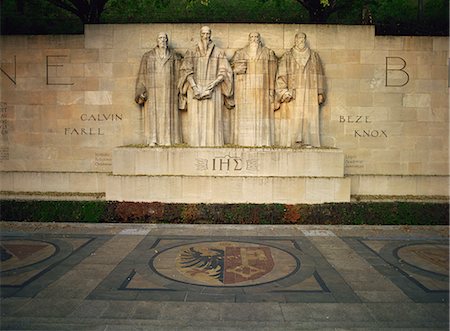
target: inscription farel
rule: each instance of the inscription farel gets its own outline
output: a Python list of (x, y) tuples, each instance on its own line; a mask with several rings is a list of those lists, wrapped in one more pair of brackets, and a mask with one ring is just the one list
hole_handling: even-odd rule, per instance
[(69, 135), (88, 136), (101, 136), (105, 134), (101, 128), (66, 128), (64, 129), (65, 135)]

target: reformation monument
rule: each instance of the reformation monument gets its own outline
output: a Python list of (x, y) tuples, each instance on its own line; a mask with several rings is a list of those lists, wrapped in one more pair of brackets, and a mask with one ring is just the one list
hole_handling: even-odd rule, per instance
[(349, 201), (351, 196), (414, 197), (449, 197), (448, 108), (448, 37), (377, 36), (373, 26), (266, 24), (151, 24), (105, 25), (86, 25), (84, 35), (1, 36), (0, 157), (0, 192), (5, 198), (92, 199), (194, 203), (314, 203)]

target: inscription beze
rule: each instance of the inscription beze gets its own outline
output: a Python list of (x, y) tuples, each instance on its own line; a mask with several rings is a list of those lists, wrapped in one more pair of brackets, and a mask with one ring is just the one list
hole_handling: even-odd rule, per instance
[[(361, 137), (376, 138), (387, 138), (388, 136), (386, 130), (378, 129), (355, 129), (353, 132), (353, 137), (357, 138)], [(359, 124), (366, 123), (372, 123), (370, 116), (364, 115), (339, 115), (339, 123)]]

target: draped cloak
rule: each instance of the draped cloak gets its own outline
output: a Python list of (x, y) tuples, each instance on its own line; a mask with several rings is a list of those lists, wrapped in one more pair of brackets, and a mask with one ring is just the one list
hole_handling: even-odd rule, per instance
[[(227, 103), (231, 108), (233, 92), (233, 81), (232, 70), (223, 50), (216, 47), (214, 43), (210, 42), (205, 50), (201, 42), (194, 50), (188, 50), (183, 59), (180, 70), (180, 80), (178, 85), (180, 90), (180, 109), (187, 110), (182, 119), (183, 133), (183, 141), (192, 146), (224, 146), (224, 140), (223, 106)], [(210, 98), (199, 100), (195, 99), (193, 91), (188, 81), (189, 75), (192, 75), (195, 82), (201, 90), (210, 83), (217, 79), (220, 74), (224, 77), (223, 81), (217, 85), (211, 93)]]
[(239, 66), (240, 62), (246, 62), (246, 72), (242, 74), (235, 74), (235, 108), (233, 112), (232, 129), (233, 143), (237, 145), (248, 146), (270, 146), (274, 144), (274, 106), (275, 82), (277, 66), (277, 59), (275, 53), (267, 47), (258, 47), (255, 58), (250, 57), (250, 48), (248, 46), (237, 51), (231, 61), (232, 67)]
[(324, 94), (325, 90), (325, 80), (322, 66), (318, 54), (309, 48), (306, 56), (299, 56), (296, 50), (292, 48), (285, 53), (281, 58), (279, 64), (276, 81), (276, 86), (277, 98), (279, 102), (284, 94), (289, 91), (293, 97), (292, 101), (282, 103), (279, 110), (275, 113), (276, 133), (276, 145), (292, 147), (297, 143), (320, 147), (319, 110), (318, 94)]
[(147, 99), (143, 110), (145, 143), (152, 145), (172, 145), (181, 142), (181, 131), (178, 113), (178, 94), (177, 83), (178, 71), (180, 63), (180, 56), (167, 48), (166, 56), (162, 59), (157, 52), (157, 47), (143, 54), (136, 85), (136, 102), (141, 95), (145, 95)]

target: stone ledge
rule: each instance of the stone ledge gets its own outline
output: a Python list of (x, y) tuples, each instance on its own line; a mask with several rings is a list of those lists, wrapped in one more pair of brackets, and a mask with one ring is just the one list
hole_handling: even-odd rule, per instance
[(284, 203), (292, 204), (301, 203), (313, 204), (331, 202), (350, 202), (350, 179), (338, 177), (321, 178), (315, 177), (234, 177), (166, 176), (127, 176), (113, 175), (106, 178), (106, 200), (121, 201), (184, 203)]
[(342, 150), (336, 149), (306, 149), (284, 148), (246, 148), (240, 147), (228, 148), (157, 147), (138, 148), (134, 147), (120, 147), (113, 150), (113, 175), (171, 175), (243, 177), (266, 177), (270, 176), (281, 177), (344, 177), (344, 154)]

